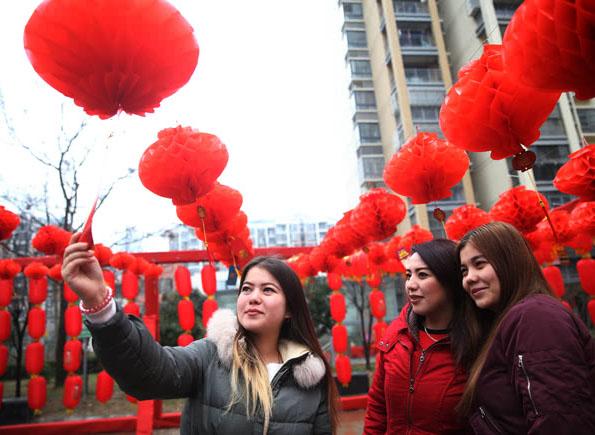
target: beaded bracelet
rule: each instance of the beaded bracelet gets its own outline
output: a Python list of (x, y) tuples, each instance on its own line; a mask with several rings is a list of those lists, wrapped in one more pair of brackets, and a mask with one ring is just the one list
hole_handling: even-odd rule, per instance
[(108, 287), (106, 287), (107, 290), (106, 295), (102, 302), (90, 308), (85, 308), (83, 304), (82, 299), (79, 304), (79, 307), (82, 313), (86, 315), (90, 314), (94, 314), (100, 311), (104, 308), (110, 303), (113, 298), (111, 289)]

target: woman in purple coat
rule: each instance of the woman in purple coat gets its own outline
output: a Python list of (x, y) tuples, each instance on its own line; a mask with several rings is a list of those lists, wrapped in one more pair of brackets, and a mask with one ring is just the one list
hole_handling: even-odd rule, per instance
[(551, 295), (551, 291), (527, 243), (514, 227), (505, 223), (495, 222), (480, 227), (470, 232), (462, 239), (458, 248), (463, 278), (463, 286), (479, 308), (494, 319), (490, 334), (470, 372), (469, 379), (459, 407), (461, 412), (469, 415), (471, 425), (476, 434), (595, 434), (595, 343), (587, 327)]

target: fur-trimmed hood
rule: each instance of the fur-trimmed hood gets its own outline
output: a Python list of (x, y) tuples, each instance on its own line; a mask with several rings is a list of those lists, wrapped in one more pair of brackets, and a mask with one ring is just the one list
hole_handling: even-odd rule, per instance
[[(290, 361), (307, 355), (303, 360), (297, 363), (292, 366), (293, 377), (301, 388), (307, 389), (312, 388), (318, 384), (323, 378), (325, 374), (325, 367), (324, 362), (304, 345), (299, 343), (287, 340), (280, 340), (279, 345), (279, 349), (284, 365)], [(232, 360), (232, 347), (234, 338), (238, 328), (238, 323), (236, 314), (232, 311), (228, 309), (219, 309), (212, 316), (208, 323), (207, 330), (207, 339), (215, 344), (219, 358), (226, 367), (230, 368)]]

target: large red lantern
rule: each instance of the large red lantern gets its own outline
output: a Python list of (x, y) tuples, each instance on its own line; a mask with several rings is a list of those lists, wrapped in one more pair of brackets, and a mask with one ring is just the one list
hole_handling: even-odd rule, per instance
[(78, 305), (71, 305), (66, 308), (64, 316), (65, 316), (65, 332), (68, 337), (76, 337), (80, 335), (82, 330), (82, 315), (80, 309)]
[(206, 295), (211, 296), (215, 294), (217, 290), (216, 271), (214, 266), (210, 264), (203, 265), (201, 272), (201, 278), (202, 286), (203, 290)]
[[(7, 369), (8, 363), (9, 352), (8, 351), (8, 347), (2, 343), (0, 343), (0, 377), (4, 375)], [(1, 400), (1, 395), (0, 398)]]
[(232, 188), (216, 182), (211, 190), (199, 198), (191, 204), (176, 207), (176, 213), (179, 219), (187, 225), (198, 228), (210, 232), (220, 231), (226, 229), (240, 210), (243, 200), (242, 195), (236, 190)]
[(82, 394), (83, 385), (81, 376), (77, 375), (71, 375), (66, 377), (64, 386), (63, 401), (64, 407), (68, 410), (73, 410), (79, 404)]
[(346, 309), (345, 296), (337, 291), (333, 291), (330, 296), (330, 308), (331, 318), (336, 322), (341, 322), (345, 319), (346, 313)]
[(509, 76), (504, 68), (500, 45), (484, 45), (482, 57), (471, 61), (459, 71), (458, 80), (451, 88), (446, 97), (440, 111), (440, 126), (447, 139), (456, 146), (469, 151), (479, 152), (490, 151), (492, 159), (502, 159), (523, 152), (523, 146), (528, 147), (540, 137), (540, 128), (554, 108), (561, 92), (545, 92), (523, 85), (517, 80)]
[(185, 331), (191, 331), (195, 324), (195, 315), (194, 306), (191, 300), (187, 299), (183, 299), (178, 302), (177, 308), (179, 321), (181, 328)]
[(595, 238), (595, 201), (590, 201), (581, 203), (574, 208), (571, 213), (569, 225), (578, 233), (583, 233), (587, 235), (591, 238)]
[(580, 196), (583, 201), (595, 201), (595, 144), (590, 144), (570, 154), (569, 159), (558, 171), (553, 181), (554, 186), (563, 193)]
[(445, 222), (445, 228), (447, 236), (452, 240), (459, 240), (468, 232), (484, 224), (491, 222), (493, 220), (487, 212), (475, 206), (475, 205), (468, 204), (455, 208), (452, 213)]
[(11, 330), (11, 315), (9, 311), (5, 309), (0, 309), (0, 342), (6, 341), (10, 338)]
[(30, 409), (34, 410), (35, 413), (39, 413), (46, 403), (47, 397), (47, 383), (45, 378), (41, 376), (32, 376), (28, 383), (27, 389), (27, 393), (28, 405)]
[(70, 373), (75, 372), (79, 369), (81, 362), (82, 345), (81, 341), (77, 339), (67, 340), (64, 346), (63, 357), (63, 367), (66, 372)]
[(104, 369), (97, 375), (96, 386), (96, 391), (95, 389), (96, 398), (99, 402), (104, 404), (108, 402), (111, 398), (113, 394), (114, 385), (114, 381)]
[(0, 205), (0, 241), (9, 239), (12, 235), (13, 231), (17, 228), (20, 223), (20, 219), (19, 216), (11, 212), (4, 207)]
[(522, 233), (528, 233), (535, 230), (537, 224), (545, 218), (544, 211), (539, 202), (544, 204), (545, 208), (549, 210), (549, 205), (546, 198), (539, 192), (528, 190), (523, 186), (518, 186), (504, 192), (500, 195), (498, 201), (491, 207), (490, 214), (494, 220), (509, 223)]
[(363, 248), (367, 253), (370, 264), (372, 267), (375, 266), (377, 267), (384, 263), (387, 259), (386, 252), (386, 247), (384, 243), (378, 242), (370, 242)]
[(109, 264), (116, 269), (125, 270), (133, 266), (136, 260), (134, 256), (126, 252), (119, 252), (112, 255), (109, 261)]
[(591, 258), (586, 259), (580, 259), (577, 263), (577, 269), (581, 286), (586, 293), (590, 295), (595, 296), (595, 260)]
[(27, 329), (29, 334), (34, 340), (38, 340), (45, 334), (46, 324), (46, 313), (42, 308), (38, 307), (34, 307), (29, 310), (28, 316)]
[(579, 99), (589, 99), (595, 97), (595, 84), (593, 80), (595, 74), (595, 15), (590, 1), (571, 1), (525, 0), (517, 9), (506, 29), (503, 39), (506, 68), (513, 78), (535, 88), (553, 90), (563, 92), (574, 91)]
[(203, 302), (202, 309), (202, 322), (205, 329), (208, 325), (208, 323), (213, 314), (218, 308), (218, 304), (216, 300), (209, 297)]
[(156, 142), (149, 146), (141, 158), (139, 166), (139, 176), (143, 185), (149, 190), (160, 196), (172, 199), (174, 205), (190, 204), (210, 190), (228, 162), (228, 153), (224, 144), (215, 135), (199, 132), (189, 127), (168, 128), (160, 131)]
[(561, 272), (559, 268), (555, 266), (549, 266), (542, 269), (543, 274), (556, 297), (560, 298), (565, 294), (565, 289), (563, 277)]
[(391, 189), (397, 193), (411, 198), (413, 204), (424, 204), (452, 196), (450, 189), (462, 179), (469, 166), (469, 158), (463, 150), (453, 146), (446, 141), (439, 139), (435, 133), (427, 133), (421, 132), (408, 141), (394, 154), (386, 165), (384, 171), (384, 181)]
[(355, 230), (351, 222), (351, 218), (353, 213), (353, 209), (343, 214), (345, 215), (338, 221), (334, 227), (333, 235), (337, 242), (346, 247), (346, 252), (342, 253), (347, 255), (355, 250), (363, 247), (367, 241), (367, 236), (363, 236)]
[(351, 361), (347, 356), (343, 354), (338, 354), (335, 359), (335, 366), (337, 379), (339, 383), (345, 387), (347, 387), (351, 381), (352, 373)]
[(339, 323), (332, 326), (332, 337), (333, 347), (336, 353), (346, 353), (348, 346), (348, 334), (347, 329), (344, 324)]
[(12, 279), (22, 270), (18, 263), (11, 259), (0, 259), (0, 279)]
[(188, 268), (184, 266), (178, 266), (174, 273), (175, 286), (178, 293), (181, 297), (189, 297), (192, 291), (191, 276), (190, 272)]
[(28, 374), (33, 375), (38, 375), (43, 370), (44, 362), (44, 353), (45, 349), (44, 345), (40, 342), (33, 342), (28, 344), (25, 350), (25, 367)]
[(399, 223), (405, 218), (406, 212), (406, 207), (404, 201), (397, 196), (389, 193), (380, 188), (375, 188), (360, 196), (360, 202), (353, 210), (350, 221), (353, 229), (363, 237), (373, 240), (382, 240), (394, 234)]
[(33, 247), (37, 250), (47, 255), (63, 255), (65, 249), (68, 245), (73, 234), (61, 228), (53, 225), (47, 225), (41, 227), (31, 241)]
[(110, 118), (121, 110), (131, 114), (143, 115), (159, 106), (162, 99), (174, 93), (189, 80), (197, 64), (199, 51), (191, 26), (171, 4), (164, 0), (103, 0), (87, 3), (65, 0), (46, 0), (38, 6), (25, 27), (24, 42), (26, 52), (36, 72), (51, 86), (66, 96), (71, 98), (90, 115), (97, 115), (102, 119)]
[[(577, 235), (575, 228), (570, 225), (570, 214), (568, 211), (560, 209), (555, 209), (549, 214), (550, 218), (550, 222), (546, 221), (545, 220), (539, 223), (537, 227), (538, 231), (542, 233), (542, 240), (548, 241), (559, 244), (565, 244), (572, 241)], [(552, 225), (555, 231), (555, 237), (552, 231)]]

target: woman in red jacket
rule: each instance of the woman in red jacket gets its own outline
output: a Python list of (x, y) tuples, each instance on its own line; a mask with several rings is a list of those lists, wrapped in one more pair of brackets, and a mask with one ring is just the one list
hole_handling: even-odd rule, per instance
[(496, 317), (489, 335), (469, 373), (469, 380), (461, 401), (460, 412), (470, 415), (469, 422), (476, 434), (508, 433), (513, 434), (595, 434), (595, 342), (586, 326), (554, 297), (528, 244), (513, 226), (500, 222), (494, 222), (477, 228), (463, 237), (459, 246), (463, 285), (481, 311), (482, 316)]
[(439, 239), (415, 246), (406, 262), (407, 279), (405, 286), (410, 302), (402, 311), (399, 317), (391, 323), (385, 335), (377, 345), (379, 351), (373, 383), (369, 391), (364, 434), (453, 434), (465, 432), (465, 424), (458, 419), (455, 409), (463, 392), (466, 380), (466, 372), (473, 360), (480, 345), (482, 330), (476, 316), (476, 309), (462, 288), (455, 242)]

